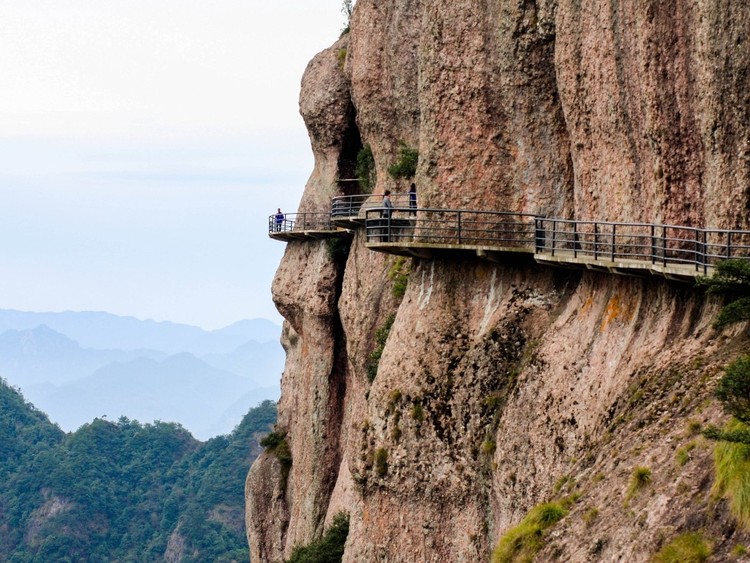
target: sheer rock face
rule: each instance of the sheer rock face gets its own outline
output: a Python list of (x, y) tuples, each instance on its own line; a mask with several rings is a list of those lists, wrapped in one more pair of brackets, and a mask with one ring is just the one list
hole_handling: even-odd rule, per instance
[[(670, 536), (702, 528), (712, 537), (718, 555), (749, 539), (732, 527), (724, 505), (710, 506), (711, 447), (688, 432), (688, 423), (721, 421), (720, 409), (708, 399), (719, 368), (747, 343), (743, 332), (714, 333), (709, 326), (718, 306), (686, 286), (665, 281), (551, 269), (517, 257), (498, 264), (478, 260), (405, 260), (368, 250), (358, 230), (344, 259), (328, 241), (290, 242), (273, 284), (273, 298), (286, 321), (282, 342), (287, 352), (277, 430), (286, 432), (293, 460), (288, 478), (272, 452), (259, 457), (247, 479), (247, 523), (253, 561), (278, 561), (319, 535), (337, 512), (345, 509), (352, 518), (344, 561), (485, 561), (500, 535), (521, 520), (531, 507), (577, 488), (584, 495), (551, 534), (540, 560), (647, 561)], [(675, 6), (653, 2), (413, 0), (358, 0), (349, 36), (312, 59), (303, 79), (300, 104), (316, 161), (299, 211), (327, 211), (330, 197), (352, 187), (336, 181), (351, 176), (358, 149), (371, 146), (377, 170), (376, 193), (407, 188), (387, 175), (401, 141), (420, 150), (416, 181), (421, 205), (534, 212), (553, 216), (747, 228), (750, 143), (749, 8), (740, 3), (694, 1)], [(653, 481), (646, 492), (627, 499), (628, 481), (634, 466), (650, 467)], [(693, 444), (687, 465), (675, 463), (675, 449)], [(393, 291), (400, 271), (409, 273), (405, 295)], [(378, 334), (388, 336), (379, 355)]]
[(571, 151), (575, 168), (576, 210), (578, 217), (724, 227), (748, 227), (748, 184), (750, 168), (750, 42), (746, 36), (750, 23), (750, 11), (746, 4), (715, 1), (688, 2), (677, 5), (649, 2), (570, 1), (559, 1), (557, 13), (556, 66), (560, 94), (571, 139)]

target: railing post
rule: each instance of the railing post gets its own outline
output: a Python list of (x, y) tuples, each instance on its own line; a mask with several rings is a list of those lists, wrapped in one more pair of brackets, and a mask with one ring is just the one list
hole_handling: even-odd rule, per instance
[(557, 233), (557, 221), (553, 219), (552, 224), (552, 234), (551, 255), (554, 256), (555, 254), (556, 239)]
[(731, 231), (727, 233), (727, 241), (726, 258), (729, 259), (731, 258), (731, 241), (732, 235)]
[(574, 220), (573, 225), (573, 234), (574, 254), (574, 258), (577, 258), (578, 248), (578, 237), (577, 224)]
[(543, 222), (542, 224), (543, 219), (536, 217), (534, 218), (535, 228), (535, 253), (539, 253), (543, 250), (544, 244), (544, 239)]
[(651, 224), (650, 228), (651, 232), (651, 260), (652, 264), (655, 264), (656, 258), (656, 246), (655, 229), (655, 225)]
[[(707, 270), (706, 261), (707, 261), (706, 252), (707, 236), (705, 230), (699, 231), (700, 235), (700, 250), (699, 261), (696, 265), (696, 271), (700, 271), (700, 267), (702, 264), (704, 273), (705, 274)], [(697, 235), (695, 239), (698, 239)]]
[(462, 235), (461, 231), (462, 227), (461, 222), (461, 211), (458, 211), (457, 216), (457, 222), (458, 240), (458, 244), (462, 244)]
[(594, 222), (594, 259), (598, 261), (598, 248), (599, 240), (598, 227), (598, 223)]
[(663, 264), (666, 268), (667, 260), (667, 227), (662, 225), (662, 249), (663, 257), (662, 255)]
[(614, 263), (615, 259), (615, 255), (616, 235), (616, 225), (612, 223), (612, 234), (611, 259)]

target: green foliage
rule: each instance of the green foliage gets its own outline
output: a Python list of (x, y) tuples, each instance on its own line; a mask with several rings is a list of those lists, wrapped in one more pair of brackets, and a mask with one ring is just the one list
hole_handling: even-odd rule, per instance
[(280, 432), (272, 431), (261, 439), (259, 443), (263, 447), (267, 449), (272, 450), (278, 446), (285, 440), (286, 434), (285, 432)]
[(732, 362), (725, 368), (725, 372), (719, 383), (715, 392), (716, 396), (722, 403), (726, 412), (745, 424), (750, 423), (750, 354), (739, 358)]
[(375, 452), (374, 459), (374, 465), (375, 471), (378, 475), (383, 476), (387, 474), (388, 470), (388, 451), (384, 448), (380, 448)]
[(717, 263), (715, 273), (709, 278), (698, 278), (697, 285), (705, 288), (710, 293), (723, 293), (728, 295), (729, 301), (723, 307), (714, 323), (715, 327), (719, 328), (737, 322), (750, 320), (750, 261), (737, 259), (731, 259)]
[(325, 532), (321, 538), (312, 542), (306, 546), (299, 546), (295, 548), (287, 563), (340, 563), (343, 556), (345, 543), (349, 532), (349, 515), (343, 511), (334, 516), (331, 526)]
[(715, 426), (710, 426), (703, 431), (703, 435), (711, 440), (750, 444), (750, 429), (747, 425), (750, 421), (750, 355), (746, 355), (737, 359), (726, 366), (724, 374), (718, 384), (715, 394), (722, 403), (724, 410), (740, 423), (732, 425), (726, 429), (720, 429)]
[(662, 548), (653, 558), (653, 563), (700, 563), (706, 561), (710, 556), (712, 552), (712, 546), (702, 535), (696, 532), (687, 532), (676, 537)]
[(325, 242), (328, 255), (332, 262), (339, 264), (345, 264), (350, 252), (352, 239), (348, 237), (333, 237), (325, 239)]
[[(0, 473), (4, 487), (0, 488), (0, 526), (8, 525), (0, 538), (0, 561), (150, 561), (163, 559), (168, 539), (177, 529), (186, 547), (183, 562), (214, 561), (245, 560), (249, 557), (244, 530), (244, 482), (250, 465), (258, 453), (257, 436), (267, 431), (276, 418), (276, 405), (269, 401), (250, 411), (232, 434), (200, 443), (178, 424), (159, 422), (144, 424), (123, 418), (116, 422), (97, 419), (66, 435), (8, 386), (0, 381)], [(52, 502), (63, 508), (53, 516), (43, 519), (33, 535), (24, 534), (32, 520)], [(210, 516), (220, 510), (222, 518)]]
[(347, 49), (345, 47), (338, 50), (336, 55), (339, 66), (342, 70), (344, 67), (347, 53)]
[(567, 509), (559, 502), (552, 502), (538, 505), (532, 509), (522, 521), (515, 527), (509, 530), (500, 538), (492, 556), (492, 563), (530, 563), (545, 544), (545, 531), (567, 515)]
[(368, 380), (371, 384), (376, 377), (379, 363), (381, 357), (389, 334), (395, 319), (395, 315), (391, 313), (385, 320), (383, 324), (376, 330), (375, 337), (376, 346), (369, 356), (366, 367), (367, 371)]
[(412, 419), (419, 423), (423, 422), (425, 417), (424, 413), (424, 409), (420, 400), (414, 401), (410, 410), (410, 415)]
[[(750, 444), (727, 442), (722, 441), (716, 444), (714, 451), (714, 464), (715, 478), (712, 492), (717, 496), (728, 498), (731, 513), (745, 529), (750, 529)], [(728, 431), (732, 431), (744, 426), (741, 422), (733, 421), (729, 426)]]
[(647, 467), (641, 466), (637, 466), (632, 471), (629, 485), (626, 497), (626, 499), (631, 499), (636, 494), (652, 482), (652, 471)]
[(279, 432), (273, 431), (266, 436), (260, 441), (260, 445), (266, 448), (266, 451), (273, 453), (279, 462), (281, 467), (281, 472), (282, 490), (285, 490), (288, 477), (293, 461), (290, 447), (286, 438), (286, 432)]
[(495, 452), (496, 448), (496, 442), (490, 438), (486, 438), (482, 443), (480, 448), (481, 452), (485, 455), (491, 456)]
[(357, 153), (356, 161), (355, 174), (359, 182), (362, 193), (371, 193), (377, 181), (375, 162), (371, 147), (366, 145)]
[(394, 261), (388, 272), (388, 278), (393, 282), (392, 291), (393, 297), (400, 298), (404, 296), (408, 282), (411, 266), (411, 262), (406, 260), (408, 259), (399, 255)]
[(404, 141), (399, 141), (399, 156), (397, 161), (392, 165), (388, 167), (388, 172), (391, 177), (395, 179), (412, 179), (416, 173), (419, 155), (418, 150), (410, 147)]

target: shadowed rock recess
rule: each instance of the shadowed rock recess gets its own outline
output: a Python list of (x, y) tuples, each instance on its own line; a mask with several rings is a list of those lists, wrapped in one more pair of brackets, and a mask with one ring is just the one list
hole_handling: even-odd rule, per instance
[[(698, 531), (710, 542), (719, 561), (750, 538), (732, 519), (726, 501), (712, 497), (712, 446), (694, 430), (727, 419), (711, 395), (723, 365), (748, 348), (745, 326), (717, 332), (710, 326), (720, 305), (686, 284), (540, 266), (520, 259), (499, 263), (467, 259), (405, 259), (365, 249), (361, 228), (349, 242), (290, 241), (273, 284), (273, 297), (285, 321), (283, 343), (287, 353), (277, 427), (291, 447), (291, 468), (269, 450), (256, 461), (247, 480), (247, 526), (253, 562), (282, 561), (296, 547), (318, 538), (340, 510), (351, 515), (344, 562), (488, 561), (499, 538), (538, 504), (577, 492), (566, 516), (545, 533), (537, 561), (647, 561), (678, 534)], [(337, 179), (353, 177), (357, 152), (370, 146), (378, 178), (373, 192), (406, 192), (410, 180), (395, 180), (387, 173), (404, 143), (420, 151), (415, 180), (421, 206), (519, 211), (566, 218), (648, 222), (737, 229), (750, 229), (750, 3), (700, 0), (687, 2), (596, 0), (357, 0), (349, 33), (311, 61), (303, 77), (300, 104), (316, 160), (299, 211), (328, 211), (331, 197), (354, 189)], [(650, 483), (635, 494), (627, 489), (635, 467), (650, 468)], [(392, 289), (408, 274), (405, 294)]]

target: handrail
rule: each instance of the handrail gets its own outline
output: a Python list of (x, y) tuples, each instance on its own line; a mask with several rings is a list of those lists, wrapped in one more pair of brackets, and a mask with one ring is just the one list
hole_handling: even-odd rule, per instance
[(610, 261), (625, 260), (638, 260), (661, 266), (674, 265), (688, 266), (704, 274), (720, 260), (735, 258), (750, 259), (750, 231), (710, 229), (677, 225), (597, 221), (584, 221), (537, 217), (535, 221), (536, 231), (535, 254), (547, 253), (553, 256), (562, 252), (572, 254), (573, 258), (591, 257), (595, 260), (606, 259)]
[(396, 207), (389, 211), (380, 207), (365, 210), (366, 241), (373, 249), (384, 243), (406, 246), (428, 245), (445, 248), (456, 247), (506, 251), (510, 250), (533, 253), (540, 259), (571, 263), (605, 263), (610, 267), (648, 269), (661, 272), (668, 267), (678, 267), (683, 275), (706, 274), (718, 261), (733, 258), (750, 259), (750, 231), (657, 224), (563, 219), (540, 217), (533, 214), (495, 211)]
[(286, 213), (280, 221), (275, 214), (270, 215), (268, 221), (268, 229), (269, 235), (280, 233), (296, 231), (336, 231), (336, 227), (331, 222), (329, 213), (324, 213), (317, 212), (315, 213)]
[(403, 253), (405, 248), (422, 247), (485, 251), (533, 253), (538, 261), (601, 267), (617, 272), (648, 269), (652, 272), (684, 278), (706, 273), (723, 259), (750, 259), (750, 231), (649, 223), (562, 219), (515, 212), (435, 208), (417, 208), (407, 194), (391, 194), (392, 208), (383, 208), (381, 195), (357, 194), (333, 197), (330, 213), (287, 213), (279, 223), (275, 215), (269, 215), (268, 234), (275, 238), (278, 233), (306, 233), (302, 237), (315, 238), (339, 231), (335, 221), (353, 226), (364, 225), (366, 242), (370, 248)]
[(395, 207), (389, 211), (381, 207), (366, 210), (365, 219), (366, 238), (368, 243), (379, 242), (397, 242), (420, 243), (435, 245), (458, 245), (462, 246), (515, 248), (532, 252), (534, 241), (534, 215), (525, 213), (482, 211), (451, 209)]
[[(357, 217), (364, 208), (365, 212), (368, 208), (382, 207), (383, 194), (355, 194), (353, 195), (343, 195), (333, 197), (331, 201), (331, 216), (332, 220), (339, 218)], [(390, 194), (391, 203), (396, 207), (408, 207), (410, 202), (408, 193)], [(414, 200), (414, 205), (416, 208), (416, 200)]]

